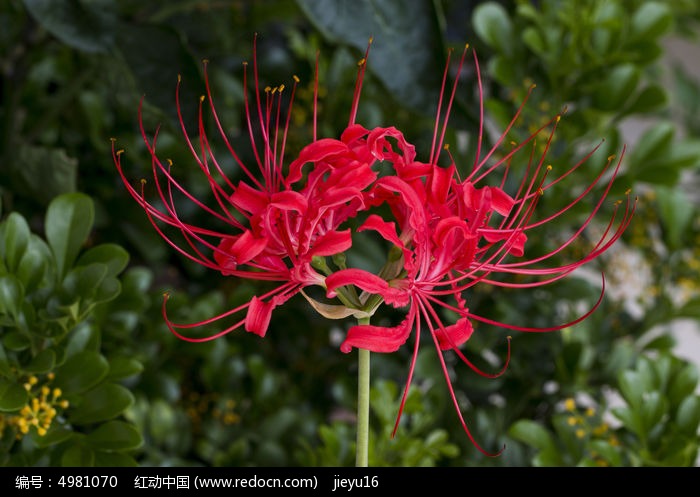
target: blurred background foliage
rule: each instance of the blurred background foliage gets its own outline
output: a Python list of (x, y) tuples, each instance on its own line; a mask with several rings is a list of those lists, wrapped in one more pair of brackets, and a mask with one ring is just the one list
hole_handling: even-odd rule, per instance
[[(237, 0), (7, 0), (0, 4), (0, 384), (0, 465), (351, 465), (353, 461), (356, 357), (340, 353), (338, 346), (349, 323), (324, 321), (300, 297), (276, 310), (266, 339), (239, 333), (203, 345), (182, 343), (171, 335), (159, 314), (163, 291), (173, 291), (169, 304), (174, 320), (191, 321), (212, 316), (255, 294), (256, 286), (227, 279), (184, 261), (162, 241), (123, 187), (111, 159), (111, 137), (123, 148), (126, 172), (136, 183), (151, 165), (138, 130), (136, 112), (143, 95), (147, 133), (160, 125), (159, 150), (179, 164), (190, 163), (176, 120), (174, 95), (180, 74), (185, 121), (195, 129), (197, 101), (204, 88), (202, 59), (208, 59), (214, 99), (235, 145), (244, 141), (242, 62), (249, 59), (256, 32), (261, 83), (275, 85), (300, 77), (288, 158), (309, 141), (315, 57), (320, 54), (319, 136), (337, 137), (347, 122), (356, 68), (371, 35), (374, 39), (358, 119), (365, 127), (397, 125), (424, 155), (429, 148), (439, 87), (448, 49), (469, 43), (479, 54), (490, 127), (503, 129), (533, 84), (537, 84), (509, 140), (520, 140), (565, 108), (549, 157), (554, 167), (566, 167), (599, 145), (575, 181), (590, 182), (610, 154), (619, 154), (625, 144), (624, 171), (611, 196), (619, 198), (630, 187), (639, 198), (638, 215), (623, 239), (592, 272), (531, 293), (475, 288), (468, 306), (496, 320), (540, 326), (561, 322), (597, 300), (600, 268), (607, 272), (610, 291), (598, 311), (583, 323), (559, 333), (514, 336), (510, 369), (499, 379), (485, 380), (452, 361), (449, 368), (474, 437), (489, 450), (507, 449), (499, 458), (485, 458), (470, 445), (454, 414), (433, 350), (423, 350), (398, 436), (390, 437), (411, 351), (373, 356), (371, 464), (460, 466), (603, 465), (697, 465), (700, 404), (697, 367), (679, 356), (670, 327), (679, 318), (700, 318), (697, 179), (700, 162), (700, 83), (681, 67), (664, 65), (665, 41), (670, 35), (697, 42), (700, 9), (696, 1), (602, 0), (487, 1)], [(479, 117), (474, 64), (465, 67), (448, 137), (458, 164), (469, 164)], [(481, 325), (464, 350), (481, 367), (497, 369), (505, 354), (506, 330)], [(539, 253), (574, 225), (580, 212), (572, 211), (567, 225), (552, 225), (541, 239), (528, 241), (528, 250)], [(539, 203), (544, 213), (567, 204), (577, 192), (560, 188)], [(204, 197), (208, 186), (196, 167), (183, 167), (181, 181)], [(641, 138), (626, 144), (625, 124), (637, 119), (650, 123)], [(384, 257), (367, 244), (355, 257)], [(195, 224), (202, 213), (183, 205)]]

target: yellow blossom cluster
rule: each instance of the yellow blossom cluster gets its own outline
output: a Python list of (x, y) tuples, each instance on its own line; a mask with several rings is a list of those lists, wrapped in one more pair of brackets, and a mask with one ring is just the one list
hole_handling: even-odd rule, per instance
[(45, 436), (60, 409), (66, 409), (69, 405), (67, 400), (61, 399), (62, 393), (60, 388), (51, 388), (49, 385), (54, 378), (53, 372), (46, 376), (46, 381), (41, 384), (39, 378), (33, 375), (28, 377), (23, 386), (28, 394), (28, 402), (16, 413), (0, 415), (0, 433), (8, 426), (16, 429), (16, 437), (19, 439), (28, 434), (33, 427), (39, 436)]
[[(564, 403), (564, 409), (567, 414), (567, 424), (575, 430), (575, 436), (579, 439), (594, 439), (603, 440), (613, 446), (619, 446), (620, 442), (611, 430), (607, 422), (601, 420), (599, 415), (594, 407), (580, 407), (573, 398), (567, 398)], [(599, 465), (604, 466), (608, 465), (607, 461), (601, 458), (595, 453), (589, 454)]]
[(235, 400), (229, 398), (221, 399), (218, 394), (209, 394), (211, 393), (200, 394), (196, 392), (190, 392), (185, 399), (185, 410), (197, 430), (200, 427), (206, 415), (210, 415), (214, 419), (226, 425), (237, 424), (240, 420), (240, 415), (233, 411), (236, 406)]

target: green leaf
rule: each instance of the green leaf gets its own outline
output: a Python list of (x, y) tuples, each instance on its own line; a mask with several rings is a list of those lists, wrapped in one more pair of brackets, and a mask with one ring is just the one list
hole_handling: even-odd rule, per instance
[(634, 38), (640, 40), (649, 40), (658, 37), (670, 29), (673, 21), (673, 16), (671, 10), (668, 5), (660, 2), (644, 2), (633, 15), (631, 24), (632, 28), (631, 33)]
[(137, 461), (132, 457), (125, 454), (100, 451), (96, 451), (95, 466), (98, 467), (138, 467), (139, 465)]
[(17, 270), (19, 263), (28, 246), (30, 235), (30, 230), (25, 219), (20, 214), (12, 212), (8, 217), (3, 224), (4, 250), (4, 254), (7, 268), (12, 274)]
[(22, 256), (17, 272), (17, 276), (24, 287), (26, 294), (31, 294), (42, 282), (47, 273), (49, 266), (53, 261), (50, 250), (43, 240), (35, 235), (32, 235), (26, 251)]
[(681, 403), (675, 416), (676, 423), (681, 431), (689, 437), (697, 437), (698, 426), (700, 425), (700, 397), (693, 395), (685, 398)]
[(637, 372), (629, 370), (625, 371), (622, 371), (618, 378), (618, 384), (621, 394), (627, 402), (633, 409), (641, 406), (643, 395), (648, 386), (643, 384), (641, 377)]
[(23, 368), (25, 373), (40, 374), (48, 373), (53, 370), (56, 362), (56, 355), (53, 349), (44, 349), (36, 355), (28, 365)]
[(660, 186), (656, 188), (656, 200), (659, 206), (659, 213), (665, 229), (664, 238), (670, 247), (675, 248), (681, 248), (683, 245), (683, 236), (687, 231), (696, 214), (695, 207), (685, 193), (680, 188), (668, 188)]
[(78, 0), (66, 0), (59, 2), (52, 0), (23, 0), (28, 11), (40, 25), (70, 47), (87, 52), (105, 52), (113, 45), (113, 34), (116, 27), (114, 20), (113, 2), (105, 0), (82, 1)]
[[(495, 55), (488, 61), (488, 70), (495, 80), (505, 86), (512, 86), (517, 80), (517, 75), (516, 68), (509, 59), (501, 55)], [(503, 115), (502, 119), (499, 119), (500, 122), (508, 122), (510, 115), (510, 108), (505, 105), (501, 113)], [(491, 101), (496, 102), (493, 98)]]
[(658, 391), (653, 391), (644, 395), (644, 401), (641, 408), (641, 414), (644, 425), (647, 431), (651, 430), (659, 423), (666, 412), (667, 408), (667, 403), (662, 394)]
[(673, 376), (668, 389), (668, 398), (672, 405), (677, 405), (696, 390), (698, 383), (698, 371), (696, 366), (691, 363), (687, 363)]
[(672, 141), (675, 133), (675, 128), (673, 124), (665, 120), (654, 125), (644, 132), (637, 142), (637, 144), (631, 153), (630, 160), (631, 167), (636, 168), (644, 167), (644, 164), (654, 159), (667, 156), (670, 150)]
[(14, 275), (7, 275), (5, 276), (0, 276), (0, 313), (9, 314), (13, 317), (14, 321), (18, 321), (24, 299), (24, 290), (21, 284)]
[(101, 425), (95, 430), (87, 436), (86, 440), (89, 445), (97, 449), (108, 451), (120, 451), (133, 450), (138, 448), (142, 445), (143, 440), (139, 432), (133, 425), (120, 421), (111, 421)]
[(68, 297), (67, 303), (73, 302), (79, 299), (91, 299), (95, 294), (99, 286), (107, 275), (108, 267), (104, 264), (95, 263), (87, 266), (76, 267), (69, 272), (63, 282), (63, 287)]
[(25, 406), (29, 400), (27, 391), (23, 386), (8, 380), (0, 378), (0, 411), (9, 412), (18, 410)]
[(422, 112), (432, 113), (436, 106), (445, 53), (435, 51), (435, 41), (439, 35), (436, 26), (434, 8), (431, 1), (400, 0), (392, 2), (378, 2), (371, 0), (297, 0), (298, 4), (311, 22), (329, 39), (345, 43), (364, 53), (370, 37), (374, 38), (367, 67), (401, 103)]
[(94, 303), (100, 303), (109, 301), (117, 297), (121, 292), (121, 284), (117, 278), (109, 277), (104, 279), (96, 290), (94, 297)]
[(545, 42), (539, 30), (533, 27), (527, 27), (523, 32), (522, 37), (523, 41), (527, 47), (531, 49), (537, 56), (543, 57), (547, 49)]
[(614, 467), (618, 467), (622, 465), (622, 457), (620, 453), (620, 449), (603, 440), (592, 440), (590, 443), (590, 447), (591, 451), (595, 452), (612, 466)]
[(110, 370), (107, 379), (110, 380), (119, 380), (139, 374), (143, 371), (144, 367), (140, 361), (131, 357), (118, 357), (110, 359)]
[(69, 418), (70, 422), (79, 425), (89, 424), (109, 420), (115, 418), (131, 406), (134, 402), (134, 398), (130, 391), (120, 385), (109, 383), (105, 383), (85, 393), (80, 400), (80, 405), (70, 411)]
[(75, 435), (73, 431), (62, 426), (55, 421), (50, 427), (45, 435), (39, 436), (35, 431), (31, 431), (32, 437), (35, 444), (40, 448), (45, 448), (65, 442)]
[(645, 88), (639, 93), (636, 95), (635, 99), (625, 110), (625, 114), (629, 115), (634, 114), (641, 114), (654, 112), (664, 107), (668, 101), (668, 95), (666, 91), (662, 86), (653, 85)]
[(477, 6), (474, 10), (472, 18), (472, 24), (477, 35), (490, 46), (499, 52), (508, 56), (512, 54), (513, 40), (513, 28), (507, 12), (504, 7), (495, 2), (485, 2)]
[(602, 110), (613, 111), (621, 109), (634, 92), (640, 79), (640, 72), (638, 68), (635, 64), (628, 63), (618, 65), (612, 69), (605, 79), (598, 84), (594, 95), (595, 104)]
[(31, 345), (31, 341), (29, 337), (24, 333), (19, 331), (12, 331), (4, 334), (2, 338), (4, 347), (12, 351), (22, 351), (28, 349)]
[(8, 359), (6, 354), (5, 349), (0, 341), (0, 376), (4, 376), (8, 377), (12, 376), (13, 370)]
[(117, 276), (127, 266), (129, 258), (128, 252), (119, 245), (109, 243), (99, 245), (88, 250), (81, 255), (75, 266), (87, 266), (94, 263), (99, 263), (107, 266), (107, 276)]
[(696, 297), (689, 300), (679, 309), (678, 313), (678, 317), (686, 317), (700, 319), (700, 297)]
[(48, 204), (53, 198), (61, 194), (77, 191), (77, 171), (78, 163), (77, 159), (67, 156), (65, 150), (45, 147), (24, 145), (19, 147), (16, 160), (11, 162), (10, 169), (12, 173), (17, 179), (16, 183), (20, 191), (44, 204)]
[(509, 435), (513, 438), (522, 442), (532, 447), (545, 451), (550, 450), (554, 450), (556, 447), (551, 433), (538, 423), (528, 420), (519, 420), (513, 424), (509, 430)]
[(82, 246), (85, 242), (92, 228), (94, 220), (94, 206), (90, 197), (81, 193), (68, 193), (60, 196), (53, 200), (48, 208), (46, 216), (46, 238), (56, 260), (59, 281), (61, 281), (74, 262)]
[(676, 339), (671, 335), (659, 335), (648, 342), (644, 345), (643, 350), (648, 351), (646, 350), (668, 351), (672, 350), (676, 343)]
[(84, 351), (75, 354), (66, 361), (61, 367), (56, 370), (56, 377), (54, 385), (62, 389), (65, 395), (77, 394), (85, 392), (101, 382), (107, 376), (109, 369), (109, 365), (107, 361), (103, 356), (96, 352), (90, 351)]
[(80, 443), (75, 443), (66, 450), (64, 452), (61, 459), (61, 465), (64, 467), (94, 467), (95, 455), (93, 450), (89, 447), (84, 446)]

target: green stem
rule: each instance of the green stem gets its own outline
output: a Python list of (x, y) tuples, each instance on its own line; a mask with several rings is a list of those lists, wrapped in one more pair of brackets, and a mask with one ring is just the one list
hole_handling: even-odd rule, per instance
[[(369, 434), (369, 418), (370, 396), (370, 351), (365, 349), (358, 349), (358, 392), (357, 415), (356, 463), (356, 467), (368, 467)], [(369, 318), (362, 318), (357, 320), (359, 324), (369, 324)]]

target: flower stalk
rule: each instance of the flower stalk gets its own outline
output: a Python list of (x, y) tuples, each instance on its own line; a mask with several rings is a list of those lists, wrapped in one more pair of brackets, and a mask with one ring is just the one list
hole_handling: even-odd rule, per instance
[(355, 465), (359, 468), (366, 468), (369, 464), (369, 399), (370, 371), (370, 351), (366, 349), (359, 349), (357, 352), (358, 367), (357, 372), (357, 447), (355, 457)]
[[(357, 411), (356, 459), (356, 467), (367, 467), (369, 463), (368, 459), (369, 445), (369, 428), (370, 394), (370, 350), (360, 348), (358, 351), (358, 388)], [(369, 318), (360, 318), (358, 324), (369, 324)]]

